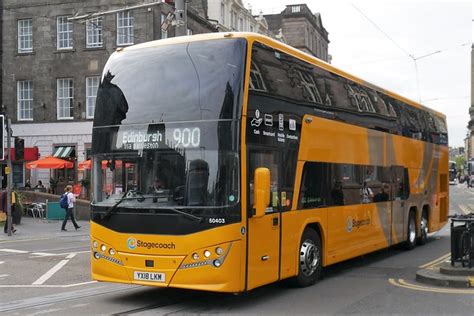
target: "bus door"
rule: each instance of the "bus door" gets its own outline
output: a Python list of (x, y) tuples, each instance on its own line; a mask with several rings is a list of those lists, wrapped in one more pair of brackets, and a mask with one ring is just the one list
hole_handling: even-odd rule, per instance
[[(280, 241), (281, 215), (279, 209), (279, 165), (280, 156), (276, 149), (271, 149), (265, 150), (260, 149), (256, 150), (250, 150), (248, 162), (249, 193), (248, 206), (248, 234), (247, 283), (247, 289), (250, 289), (279, 280), (280, 250)], [(253, 180), (255, 168), (264, 167), (270, 169), (271, 196), (269, 205), (264, 216), (259, 218), (252, 217), (253, 211)]]
[(392, 189), (392, 235), (392, 244), (396, 244), (401, 242), (406, 239), (407, 222), (406, 224), (407, 213), (406, 208), (407, 208), (406, 201), (407, 196), (406, 192), (408, 183), (407, 174), (407, 170), (400, 166), (392, 166), (391, 170), (392, 176), (392, 181), (391, 185)]

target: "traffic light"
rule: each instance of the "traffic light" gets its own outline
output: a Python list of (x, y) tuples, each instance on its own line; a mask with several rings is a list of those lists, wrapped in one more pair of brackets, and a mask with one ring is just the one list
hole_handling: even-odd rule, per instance
[(17, 137), (16, 136), (14, 141), (15, 145), (15, 160), (20, 160), (24, 159), (24, 139)]
[(5, 154), (4, 137), (5, 128), (4, 121), (4, 115), (0, 115), (0, 148), (0, 160), (4, 160), (5, 158)]

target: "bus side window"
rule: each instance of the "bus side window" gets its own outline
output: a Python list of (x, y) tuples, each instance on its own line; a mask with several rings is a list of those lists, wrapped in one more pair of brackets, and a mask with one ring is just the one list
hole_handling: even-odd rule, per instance
[(394, 180), (395, 198), (398, 199), (404, 200), (408, 199), (408, 198), (410, 194), (410, 188), (408, 170), (409, 169), (398, 166), (394, 166), (396, 167), (393, 167), (394, 175)]
[(339, 205), (343, 204), (342, 190), (342, 186), (338, 186), (340, 193), (336, 198), (337, 203), (332, 200), (335, 198), (331, 198), (331, 187), (330, 183), (332, 178), (332, 171), (331, 164), (319, 162), (307, 162), (304, 167), (301, 186), (300, 190), (298, 208), (303, 209), (322, 207), (334, 205)]

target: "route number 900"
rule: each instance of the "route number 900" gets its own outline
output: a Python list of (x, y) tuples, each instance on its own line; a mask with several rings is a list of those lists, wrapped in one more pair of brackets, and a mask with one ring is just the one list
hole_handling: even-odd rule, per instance
[(180, 129), (178, 128), (174, 129), (173, 133), (173, 137), (175, 144), (176, 147), (181, 146), (186, 148), (189, 147), (199, 147), (200, 145), (200, 128), (196, 127), (194, 128), (186, 128)]

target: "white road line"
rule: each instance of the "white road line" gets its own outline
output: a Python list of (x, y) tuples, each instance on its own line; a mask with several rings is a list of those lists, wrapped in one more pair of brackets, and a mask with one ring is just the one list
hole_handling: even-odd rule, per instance
[(1, 273), (0, 278), (6, 277), (9, 275), (7, 274), (2, 274)]
[(68, 260), (62, 260), (56, 265), (48, 271), (42, 276), (34, 282), (33, 281), (32, 285), (41, 285), (45, 282), (50, 278), (65, 265), (70, 261)]
[(0, 261), (0, 264), (6, 263), (4, 261)]
[(30, 253), (27, 251), (20, 250), (10, 249), (0, 249), (1, 252), (17, 253), (21, 254)]
[(67, 259), (71, 259), (76, 256), (76, 253), (72, 253), (70, 254), (65, 258)]
[(62, 285), (43, 285), (45, 284), (39, 285), (0, 285), (0, 288), (66, 288), (84, 285), (90, 284), (97, 283), (97, 281), (86, 281), (88, 282), (83, 282), (74, 284)]
[(57, 254), (48, 253), (38, 252), (37, 252), (36, 253), (32, 253), (32, 255), (39, 256), (53, 256)]

